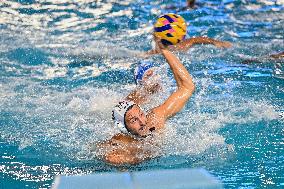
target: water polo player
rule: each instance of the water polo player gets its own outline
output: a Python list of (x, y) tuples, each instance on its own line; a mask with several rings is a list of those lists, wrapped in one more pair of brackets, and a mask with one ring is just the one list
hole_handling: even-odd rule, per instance
[(149, 83), (149, 79), (154, 77), (151, 76), (154, 76), (157, 69), (154, 64), (153, 61), (149, 60), (143, 60), (141, 61), (140, 61), (134, 71), (134, 79), (136, 84), (139, 85), (147, 85)]
[[(148, 96), (153, 94), (156, 93), (161, 90), (161, 77), (158, 72), (158, 68), (159, 69), (154, 63), (152, 60), (144, 60), (140, 61), (134, 71), (134, 79), (137, 86), (133, 93), (140, 93), (140, 96)], [(130, 99), (132, 95), (132, 92), (129, 96)]]
[(161, 132), (165, 125), (166, 120), (180, 111), (184, 106), (193, 93), (195, 87), (190, 75), (186, 69), (176, 56), (166, 49), (164, 47), (159, 40), (158, 44), (161, 54), (164, 56), (172, 71), (177, 84), (177, 89), (160, 105), (151, 109), (151, 110), (146, 113), (140, 108), (140, 97), (133, 94), (130, 98), (129, 96), (124, 100), (120, 101), (115, 107), (112, 112), (112, 117), (114, 121), (114, 125), (120, 129), (121, 133), (114, 136), (109, 140), (101, 143), (97, 146), (100, 148), (104, 148), (105, 152), (103, 158), (105, 161), (113, 164), (133, 164), (138, 163), (150, 157), (149, 151), (145, 150), (142, 148), (145, 137), (150, 136), (154, 132)]
[[(162, 44), (170, 50), (175, 51), (186, 51), (191, 47), (196, 44), (211, 44), (217, 47), (224, 48), (228, 48), (232, 46), (231, 42), (221, 41), (217, 40), (206, 37), (195, 37), (186, 39), (186, 30), (187, 28), (185, 20), (179, 15), (171, 13), (160, 16), (154, 26), (154, 34), (153, 32), (154, 37), (158, 37), (162, 39), (161, 40)], [(158, 48), (154, 48), (154, 49), (147, 52), (146, 55), (149, 55), (161, 53)]]

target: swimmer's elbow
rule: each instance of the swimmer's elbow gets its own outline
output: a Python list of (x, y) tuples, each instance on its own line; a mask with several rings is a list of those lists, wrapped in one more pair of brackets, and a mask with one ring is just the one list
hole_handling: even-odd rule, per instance
[(186, 83), (188, 84), (184, 86), (184, 88), (187, 94), (191, 95), (195, 90), (195, 84), (192, 82), (188, 82), (190, 83)]
[(189, 87), (189, 90), (193, 92), (195, 91), (195, 85), (192, 81)]

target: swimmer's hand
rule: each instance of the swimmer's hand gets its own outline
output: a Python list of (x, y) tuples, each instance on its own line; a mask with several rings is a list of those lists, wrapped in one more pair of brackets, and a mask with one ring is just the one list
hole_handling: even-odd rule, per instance
[(166, 47), (162, 44), (161, 39), (161, 38), (154, 36), (154, 38), (156, 45), (156, 51), (160, 53), (163, 52), (161, 51), (166, 49)]
[(221, 48), (231, 48), (233, 46), (232, 43), (225, 41), (215, 41), (214, 44), (216, 47)]
[(147, 84), (143, 85), (143, 89), (147, 92), (148, 95), (151, 95), (159, 92), (159, 90), (160, 92), (162, 88), (160, 84), (159, 83), (155, 83), (153, 84)]

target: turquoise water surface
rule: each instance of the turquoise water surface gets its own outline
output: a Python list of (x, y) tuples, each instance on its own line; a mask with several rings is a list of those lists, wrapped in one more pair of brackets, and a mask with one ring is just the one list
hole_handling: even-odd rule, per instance
[[(262, 0), (258, 1), (240, 0), (235, 1), (229, 0), (197, 0), (196, 9), (182, 10), (167, 9), (172, 6), (183, 7), (186, 1), (151, 1), (77, 0), (1, 0), (0, 5), (0, 188), (50, 188), (56, 174), (72, 175), (125, 170), (144, 170), (203, 167), (223, 181), (225, 188), (284, 188), (284, 76), (283, 59), (271, 59), (268, 55), (284, 51), (284, 0)], [(234, 47), (227, 49), (220, 49), (210, 45), (195, 46), (187, 52), (178, 55), (193, 77), (196, 85), (196, 91), (184, 110), (168, 121), (164, 137), (157, 139), (162, 144), (159, 150), (160, 156), (137, 165), (118, 168), (108, 165), (96, 158), (94, 143), (107, 139), (120, 131), (112, 125), (110, 112), (114, 104), (135, 87), (132, 74), (136, 63), (141, 59), (137, 54), (151, 49), (151, 34), (153, 22), (161, 13), (175, 12), (183, 16), (188, 23), (188, 37), (203, 36), (232, 42)], [(154, 97), (153, 101), (159, 103), (175, 88), (169, 68), (160, 55), (153, 58), (161, 67), (165, 84), (165, 95)]]

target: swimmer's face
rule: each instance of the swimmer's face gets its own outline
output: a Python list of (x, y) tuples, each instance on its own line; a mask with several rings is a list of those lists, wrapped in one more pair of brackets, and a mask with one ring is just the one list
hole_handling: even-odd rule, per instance
[(142, 80), (142, 82), (145, 86), (145, 84), (147, 85), (151, 85), (156, 84), (161, 82), (161, 76), (158, 74), (157, 73), (156, 67), (155, 67), (148, 69), (144, 74)]
[(146, 137), (149, 133), (149, 131), (147, 129), (146, 122), (146, 118), (145, 113), (141, 110), (139, 106), (135, 105), (132, 108), (126, 112), (125, 119), (125, 123), (128, 130), (133, 134), (144, 137), (145, 135)]
[(144, 83), (146, 80), (149, 80), (149, 78), (152, 78), (150, 77), (154, 75), (154, 70), (153, 69), (149, 69), (144, 73), (143, 78)]

